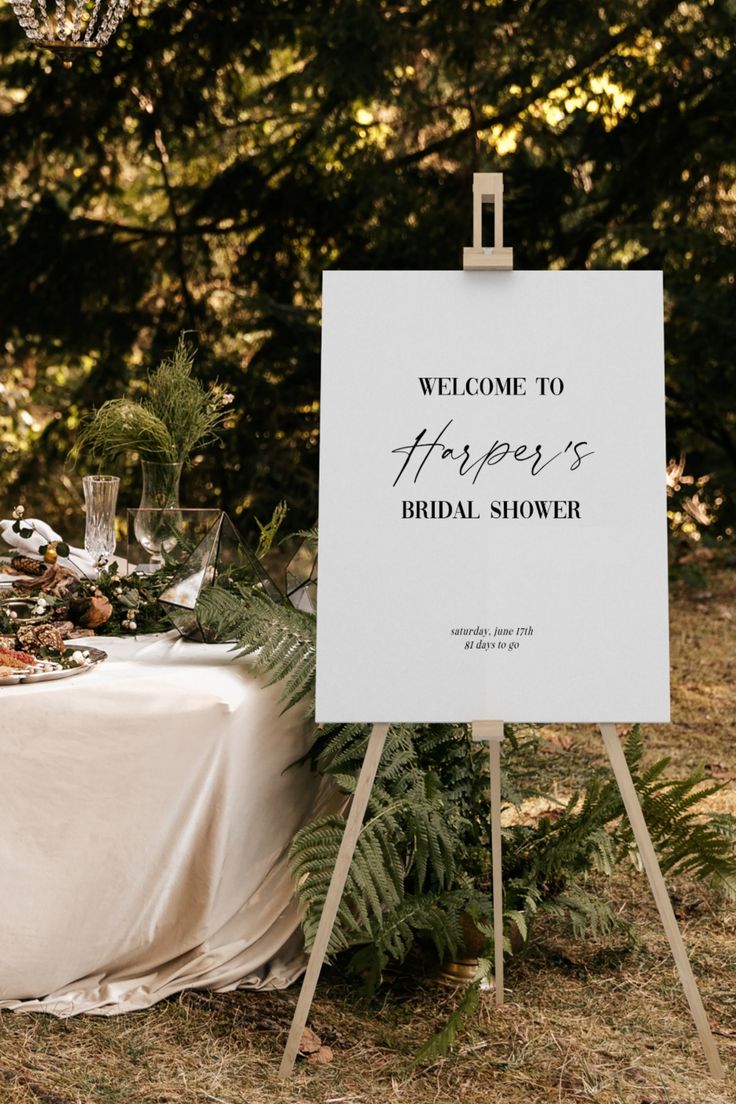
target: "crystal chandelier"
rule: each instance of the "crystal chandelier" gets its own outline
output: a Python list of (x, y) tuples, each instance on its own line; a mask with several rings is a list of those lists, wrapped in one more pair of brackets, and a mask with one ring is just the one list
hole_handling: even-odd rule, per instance
[(113, 35), (131, 0), (9, 0), (20, 25), (30, 40), (38, 45), (61, 53), (68, 60), (80, 53), (97, 50), (105, 46)]

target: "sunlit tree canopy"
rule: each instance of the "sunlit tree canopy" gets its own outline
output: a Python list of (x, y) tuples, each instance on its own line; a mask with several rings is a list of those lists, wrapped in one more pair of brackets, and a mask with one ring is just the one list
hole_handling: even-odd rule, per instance
[[(316, 517), (321, 270), (325, 268), (456, 268), (470, 236), (472, 171), (504, 171), (506, 236), (520, 268), (664, 268), (670, 457), (686, 454), (689, 471), (711, 477), (701, 490), (720, 532), (733, 524), (736, 483), (736, 374), (733, 334), (736, 239), (736, 75), (733, 50), (736, 6), (729, 0), (574, 3), (569, 0), (429, 0), (312, 1), (144, 0), (131, 8), (108, 47), (68, 67), (26, 39), (7, 4), (0, 15), (0, 436), (0, 500), (7, 506), (22, 497), (57, 518), (78, 510), (79, 473), (63, 466), (82, 414), (93, 406), (144, 385), (146, 370), (172, 348), (181, 329), (196, 333), (199, 373), (218, 377), (235, 396), (231, 430), (186, 473), (183, 496), (191, 506), (221, 501), (235, 515), (251, 509), (262, 518), (285, 496), (299, 525)], [(137, 472), (130, 457), (120, 500), (135, 505)], [(625, 525), (626, 487), (617, 508)], [(637, 426), (621, 426), (622, 446)]]

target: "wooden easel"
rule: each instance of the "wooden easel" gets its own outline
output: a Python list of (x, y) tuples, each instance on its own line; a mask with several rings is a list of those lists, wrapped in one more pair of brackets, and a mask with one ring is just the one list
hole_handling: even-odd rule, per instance
[[(666, 886), (620, 741), (616, 724), (603, 722), (599, 727), (650, 886), (712, 1077), (722, 1079), (724, 1071)], [(383, 749), (389, 725), (382, 723), (373, 725), (311, 954), (279, 1070), (281, 1078), (287, 1078), (292, 1072), (335, 921)], [(513, 250), (503, 246), (503, 178), (501, 173), (481, 173), (473, 176), (473, 245), (463, 251), (464, 270), (512, 270)], [(496, 1005), (502, 1005), (504, 997), (502, 851), (501, 826), (500, 749), (505, 729), (502, 721), (474, 721), (472, 725), (472, 738), (489, 742), (494, 953), (494, 988)], [(488, 202), (494, 206), (494, 246), (484, 246), (482, 240), (482, 205)]]
[[(475, 173), (473, 177), (473, 245), (463, 250), (463, 267), (465, 271), (484, 270), (513, 270), (513, 249), (503, 246), (503, 173)], [(471, 728), (473, 741), (488, 741), (489, 749), (492, 869), (492, 906), (494, 941), (494, 990), (495, 1004), (500, 1007), (504, 1001), (503, 891), (502, 862), (500, 763), (500, 749), (504, 734), (504, 726), (502, 721), (473, 721)], [(493, 246), (483, 246), (483, 207), (484, 203), (493, 203)]]
[(353, 796), (347, 821), (314, 943), (312, 948), (279, 1071), (280, 1078), (286, 1078), (291, 1074), (313, 999), (320, 972), (323, 965), (332, 931), (365, 814), (388, 731), (389, 725), (385, 723), (373, 725), (357, 784)]

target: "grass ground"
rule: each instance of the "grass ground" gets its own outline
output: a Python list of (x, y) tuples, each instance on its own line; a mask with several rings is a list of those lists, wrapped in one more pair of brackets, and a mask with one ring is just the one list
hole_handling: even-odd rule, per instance
[[(692, 882), (677, 880), (672, 887), (673, 899), (727, 1071), (727, 1081), (717, 1084), (706, 1077), (702, 1055), (644, 879), (624, 869), (606, 884), (606, 891), (639, 936), (634, 947), (617, 938), (575, 942), (549, 919), (536, 929), (529, 952), (508, 963), (509, 1003), (498, 1011), (487, 998), (451, 1057), (418, 1069), (412, 1059), (417, 1047), (440, 1025), (458, 998), (452, 990), (408, 974), (396, 978), (372, 1005), (359, 1003), (336, 969), (324, 975), (312, 1013), (311, 1025), (335, 1053), (331, 1065), (299, 1064), (293, 1081), (284, 1088), (276, 1073), (297, 993), (184, 994), (144, 1012), (111, 1019), (84, 1017), (64, 1022), (37, 1015), (0, 1014), (0, 1104), (283, 1104), (300, 1101), (327, 1104), (445, 1104), (465, 1100), (481, 1104), (736, 1104), (736, 903), (722, 901)], [(673, 725), (646, 728), (649, 757), (673, 756), (673, 770), (687, 770), (704, 761), (712, 775), (723, 781), (736, 778), (736, 746), (733, 736), (736, 707), (736, 573), (712, 571), (706, 594), (675, 594), (672, 611)], [(604, 759), (596, 733), (580, 729), (555, 731), (565, 750), (565, 770), (573, 780)], [(736, 812), (736, 788), (733, 784), (710, 800), (713, 807)]]

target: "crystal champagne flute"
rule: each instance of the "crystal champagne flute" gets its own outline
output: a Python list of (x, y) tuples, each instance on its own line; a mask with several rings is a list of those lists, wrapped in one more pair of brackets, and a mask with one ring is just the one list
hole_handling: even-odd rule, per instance
[(116, 545), (115, 528), (115, 513), (119, 484), (119, 477), (104, 475), (91, 475), (83, 477), (83, 485), (86, 511), (85, 548), (97, 567), (104, 566), (114, 554)]

